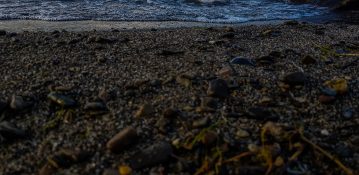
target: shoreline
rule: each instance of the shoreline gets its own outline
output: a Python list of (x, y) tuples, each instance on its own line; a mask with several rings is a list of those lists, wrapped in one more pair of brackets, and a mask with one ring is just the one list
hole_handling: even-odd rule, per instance
[(0, 20), (0, 30), (4, 30), (14, 32), (19, 32), (28, 31), (32, 32), (37, 31), (45, 31), (64, 30), (76, 32), (97, 30), (100, 31), (107, 31), (115, 29), (120, 30), (152, 29), (169, 29), (190, 28), (203, 27), (201, 28), (212, 27), (222, 27), (226, 26), (231, 27), (236, 27), (254, 25), (272, 25), (281, 24), (289, 20), (258, 21), (247, 22), (241, 23), (213, 23), (199, 22), (177, 21), (96, 21), (92, 20), (74, 21), (54, 21), (32, 20)]

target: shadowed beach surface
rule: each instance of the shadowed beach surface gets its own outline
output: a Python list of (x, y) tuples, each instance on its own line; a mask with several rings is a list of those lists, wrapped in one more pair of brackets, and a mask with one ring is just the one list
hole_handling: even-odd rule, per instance
[[(188, 28), (163, 27), (154, 23), (139, 30), (121, 30), (129, 27), (107, 24), (103, 27), (65, 27), (15, 28), (17, 21), (0, 21), (0, 44), (0, 139), (0, 173), (5, 174), (102, 174), (106, 175), (127, 174), (131, 171), (135, 174), (238, 174), (359, 174), (359, 139), (358, 135), (359, 87), (358, 71), (359, 41), (359, 26), (346, 24), (311, 24), (294, 21), (276, 24), (233, 26), (200, 26)], [(40, 20), (33, 23), (47, 23)]]

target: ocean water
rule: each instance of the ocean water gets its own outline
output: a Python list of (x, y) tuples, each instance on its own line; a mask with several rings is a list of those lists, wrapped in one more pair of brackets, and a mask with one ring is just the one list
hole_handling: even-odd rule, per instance
[(252, 21), (274, 20), (287, 19), (295, 19), (305, 17), (309, 17), (322, 15), (328, 13), (328, 9), (307, 4), (301, 5), (290, 4), (283, 0), (0, 0), (0, 19), (28, 19), (51, 20), (115, 20), (138, 21), (166, 21), (170, 20), (181, 21), (195, 21), (206, 22), (229, 23), (238, 23)]

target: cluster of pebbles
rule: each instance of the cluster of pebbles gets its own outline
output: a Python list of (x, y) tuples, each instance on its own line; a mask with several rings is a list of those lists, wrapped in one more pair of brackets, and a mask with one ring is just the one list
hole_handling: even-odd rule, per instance
[[(65, 31), (12, 33), (8, 31), (0, 31), (0, 148), (0, 174), (97, 174), (101, 175), (132, 174), (265, 174), (267, 167), (254, 159), (221, 165), (220, 169), (202, 165), (209, 159), (208, 154), (214, 148), (221, 151), (221, 159), (225, 160), (261, 145), (261, 128), (269, 121), (288, 128), (304, 127), (305, 136), (339, 159), (354, 174), (359, 172), (359, 120), (358, 116), (359, 108), (359, 27), (355, 25), (336, 24), (316, 25), (292, 21), (279, 25), (273, 25), (232, 27), (125, 31), (121, 30), (72, 32)], [(271, 174), (340, 174), (344, 172), (335, 163), (307, 146), (302, 154), (289, 166), (286, 159), (276, 162)], [(271, 137), (277, 155), (285, 157), (291, 154), (281, 142)]]

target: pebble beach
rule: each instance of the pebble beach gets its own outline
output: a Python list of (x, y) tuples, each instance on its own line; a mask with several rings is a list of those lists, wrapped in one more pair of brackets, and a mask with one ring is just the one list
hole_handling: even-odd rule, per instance
[(77, 30), (56, 29), (52, 30), (0, 30), (0, 173), (7, 175), (22, 174), (58, 175), (83, 174), (110, 175), (147, 174), (287, 174), (293, 175), (308, 174), (359, 174), (359, 78), (359, 26), (347, 24), (313, 24), (295, 21), (288, 21), (280, 23), (236, 26), (199, 26), (164, 28), (152, 26), (138, 30), (112, 27), (105, 30), (87, 30), (82, 28)]

